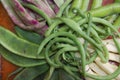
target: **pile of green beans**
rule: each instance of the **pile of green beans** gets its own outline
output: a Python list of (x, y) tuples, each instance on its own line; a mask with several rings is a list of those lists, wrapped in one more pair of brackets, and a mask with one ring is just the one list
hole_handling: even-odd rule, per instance
[[(35, 6), (31, 4), (21, 4), (26, 8), (30, 9), (43, 17), (46, 21), (49, 27), (45, 34), (42, 37), (36, 33), (29, 31), (23, 30), (19, 28), (15, 28), (17, 35), (1, 27), (0, 28), (0, 52), (3, 57), (12, 63), (16, 65), (24, 68), (23, 70), (19, 72), (19, 71), (13, 73), (18, 73), (18, 75), (13, 79), (16, 80), (61, 80), (63, 79), (59, 77), (66, 77), (65, 80), (81, 80), (86, 78), (87, 77), (97, 80), (111, 80), (117, 77), (120, 73), (120, 67), (119, 65), (118, 69), (111, 74), (105, 76), (93, 75), (86, 72), (86, 65), (88, 65), (93, 62), (98, 57), (100, 58), (103, 63), (107, 63), (109, 60), (109, 52), (106, 47), (103, 43), (102, 41), (103, 39), (107, 39), (107, 37), (112, 36), (117, 49), (120, 54), (120, 42), (119, 44), (116, 38), (120, 38), (120, 34), (118, 30), (120, 26), (120, 4), (118, 0), (115, 2), (106, 6), (102, 6), (102, 4), (103, 0), (93, 0), (91, 7), (89, 5), (90, 0), (66, 0), (66, 1), (62, 6), (57, 14), (55, 18), (49, 18), (45, 13), (40, 10)], [(92, 52), (88, 49), (90, 48), (93, 50)], [(88, 10), (88, 5), (90, 8)]]

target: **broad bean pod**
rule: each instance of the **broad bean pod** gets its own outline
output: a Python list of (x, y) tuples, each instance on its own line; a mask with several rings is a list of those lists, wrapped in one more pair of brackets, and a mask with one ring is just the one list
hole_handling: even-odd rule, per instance
[(5, 59), (18, 66), (23, 67), (29, 67), (41, 65), (46, 64), (46, 61), (42, 59), (33, 59), (20, 56), (17, 55), (9, 51), (0, 45), (0, 53)]

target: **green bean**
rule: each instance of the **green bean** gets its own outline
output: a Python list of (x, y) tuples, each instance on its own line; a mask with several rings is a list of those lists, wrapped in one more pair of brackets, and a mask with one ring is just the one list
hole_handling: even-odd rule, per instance
[[(83, 33), (81, 29), (78, 24), (77, 24), (73, 21), (69, 19), (64, 18), (60, 18), (62, 21), (75, 31), (80, 34), (80, 35), (91, 43), (99, 49), (101, 50), (101, 49), (92, 39), (85, 35), (85, 33)], [(52, 30), (51, 28), (56, 27), (54, 26), (52, 27), (51, 26), (48, 30), (48, 31), (50, 34)], [(77, 27), (72, 27), (75, 26)], [(84, 21), (86, 21), (85, 19)], [(51, 31), (49, 31), (50, 29)]]
[(70, 5), (68, 5), (65, 10), (63, 14), (65, 14), (62, 16), (69, 18), (69, 14), (68, 16), (69, 13)]
[[(90, 74), (86, 73), (87, 76), (94, 79), (101, 80), (109, 80), (113, 79), (119, 75), (120, 73), (120, 65), (113, 73), (106, 76), (97, 76)], [(117, 40), (116, 40), (114, 36), (113, 35), (113, 40), (115, 44), (118, 51), (119, 53), (120, 51), (120, 46)]]
[(48, 52), (50, 48), (54, 43), (59, 42), (64, 42), (72, 44), (74, 43), (70, 40), (66, 38), (56, 38), (54, 39), (48, 43), (47, 47), (46, 45), (45, 55), (47, 62), (52, 66), (56, 67), (60, 67), (61, 66), (56, 64), (49, 58), (48, 54), (49, 56)]
[(50, 35), (47, 37), (46, 38), (40, 45), (38, 50), (37, 54), (40, 54), (43, 48), (49, 41), (55, 37), (60, 36), (65, 36), (69, 37), (74, 41), (76, 42), (76, 40), (73, 40), (75, 39), (71, 37), (75, 37), (71, 34), (66, 33), (68, 32), (56, 32), (58, 33), (54, 33)]
[[(55, 50), (60, 49), (65, 47), (69, 47), (71, 45), (69, 44), (63, 44), (65, 43), (57, 45), (56, 45), (54, 49)], [(73, 45), (75, 45), (74, 43)]]
[[(99, 34), (95, 28), (94, 27), (97, 27), (96, 25), (93, 27), (94, 23), (93, 25), (92, 23), (92, 25), (91, 28), (92, 26), (91, 31), (91, 37), (95, 37), (94, 36), (100, 39), (101, 39), (99, 36)], [(99, 29), (100, 28), (98, 28), (98, 29)], [(102, 29), (101, 28), (101, 30), (102, 30)]]
[(29, 67), (33, 66), (42, 65), (46, 63), (46, 61), (41, 59), (34, 59), (26, 58), (21, 56), (15, 55), (17, 54), (12, 53), (0, 45), (0, 52), (3, 57), (7, 60), (16, 65), (22, 67)]
[(106, 20), (107, 20), (111, 23), (112, 23), (117, 19), (118, 15), (119, 14), (114, 14), (110, 16), (108, 16)]
[[(91, 14), (88, 14), (87, 17), (88, 17), (88, 21), (87, 30), (86, 34), (89, 36), (90, 36), (91, 28), (92, 21), (92, 17)], [(84, 49), (85, 47), (87, 57), (90, 58), (90, 56), (87, 51), (88, 40), (87, 42), (85, 39), (84, 45)]]
[(98, 55), (95, 51), (93, 55), (87, 62), (86, 60), (86, 65), (92, 63), (97, 57)]
[[(109, 53), (106, 47), (103, 43), (101, 39), (98, 35), (97, 33), (92, 30), (92, 34), (95, 36), (93, 37), (95, 41), (102, 45), (103, 52), (102, 52), (99, 50), (97, 50), (97, 52), (103, 62), (108, 62), (109, 58)], [(104, 53), (105, 58), (104, 58), (102, 53)], [(93, 34), (93, 32), (94, 32), (94, 33)]]
[(59, 20), (58, 20), (54, 22), (48, 29), (45, 34), (46, 37), (50, 35), (57, 25), (61, 24), (62, 22)]
[(88, 10), (89, 2), (91, 0), (83, 0), (82, 3), (81, 7), (79, 8), (84, 12)]
[(64, 66), (64, 70), (67, 72), (77, 80), (82, 80), (77, 76), (70, 70), (69, 69), (68, 67)]
[[(98, 54), (97, 55), (96, 50), (93, 54), (93, 55), (87, 62), (86, 60), (86, 64), (89, 64), (95, 60)], [(64, 44), (58, 44), (60, 45), (56, 46), (56, 49), (60, 48), (64, 48), (71, 47), (70, 45)], [(74, 51), (78, 51), (78, 49), (74, 47), (75, 48)], [(68, 51), (73, 51), (73, 49), (71, 49)], [(63, 54), (64, 54), (64, 53), (63, 52)], [(75, 54), (74, 53), (74, 55), (75, 55)], [(57, 63), (58, 63), (58, 62), (57, 61)], [(71, 63), (70, 62), (70, 64), (71, 64)]]
[(82, 0), (74, 0), (71, 5), (70, 11), (71, 10), (73, 13), (74, 11), (73, 10), (75, 9), (79, 9), (82, 4)]
[[(107, 20), (95, 17), (93, 17), (92, 20), (93, 22), (102, 24), (111, 28), (111, 30), (115, 31), (119, 36), (120, 36), (120, 35), (117, 29), (115, 28), (114, 27), (112, 24), (107, 21)], [(80, 25), (81, 25), (87, 22), (87, 19), (83, 19), (78, 22)]]
[(109, 27), (110, 27), (111, 30), (115, 31), (118, 35), (119, 37), (120, 35), (117, 29), (115, 28), (114, 27), (114, 26), (107, 21), (103, 19), (97, 18), (93, 18), (93, 22), (95, 22), (100, 23)]
[(116, 20), (115, 20), (113, 24), (115, 27), (115, 28), (119, 29), (120, 25), (120, 14)]
[[(101, 53), (101, 51), (98, 50), (96, 50), (101, 59), (103, 62), (107, 62), (108, 61), (109, 55), (108, 55), (109, 54), (108, 51), (105, 46), (102, 44), (102, 41), (101, 40), (100, 37), (98, 37), (97, 32), (94, 31), (94, 29), (90, 25), (92, 25), (92, 24), (90, 20), (93, 20), (90, 18), (90, 20), (88, 21), (88, 29), (91, 29), (92, 31), (91, 32), (95, 37), (94, 37), (97, 43), (99, 43), (103, 45), (103, 49), (105, 54), (105, 59), (102, 53)], [(86, 46), (86, 42), (85, 42), (84, 46)], [(84, 47), (87, 48), (87, 47)], [(89, 32), (90, 33), (90, 32)], [(94, 33), (93, 33), (94, 32)]]
[(87, 18), (82, 18), (84, 19), (81, 19), (78, 21), (77, 22), (80, 26), (87, 23)]
[(64, 27), (59, 28), (59, 31), (64, 31), (64, 32), (68, 30), (69, 28), (66, 26), (62, 26)]
[[(48, 53), (50, 46), (52, 46), (54, 43), (59, 42), (64, 42), (68, 43), (72, 45), (74, 45), (73, 41), (69, 39), (65, 38), (56, 38), (54, 39), (50, 42), (49, 43), (47, 47), (46, 45), (46, 50), (45, 55), (47, 60), (49, 64), (54, 66), (55, 67), (59, 67), (53, 63), (49, 58)], [(55, 46), (54, 50), (58, 49), (60, 44), (60, 47), (62, 47), (60, 43), (57, 47)], [(67, 46), (66, 44), (65, 46)]]
[[(68, 68), (75, 73), (75, 72), (79, 72), (79, 71), (78, 67), (74, 66), (67, 65), (63, 65)], [(63, 66), (63, 68), (64, 68), (64, 67)]]
[[(99, 39), (99, 37), (98, 38), (94, 37), (95, 40), (96, 40), (96, 42), (97, 42), (102, 45), (103, 52), (100, 51), (100, 50), (97, 49), (96, 51), (97, 51), (97, 52), (99, 56), (103, 62), (108, 62), (109, 59), (109, 53), (105, 45), (103, 44), (103, 42), (101, 41), (101, 39)], [(104, 54), (103, 53), (104, 53)], [(104, 55), (104, 56), (103, 56)]]
[(91, 8), (92, 9), (98, 8), (102, 6), (102, 4), (103, 0), (93, 0)]
[[(62, 66), (63, 66), (59, 59), (60, 55), (64, 52), (69, 51), (76, 51), (78, 49), (75, 47), (70, 46), (65, 48), (64, 48), (60, 50), (56, 53), (55, 60), (56, 58), (56, 63)], [(81, 50), (80, 48), (79, 53), (81, 56), (82, 70), (84, 77), (85, 75), (85, 70), (86, 58), (85, 60), (86, 56), (85, 58), (85, 52), (83, 47), (81, 43), (80, 47), (81, 45)]]
[[(101, 48), (91, 39), (87, 36), (86, 37), (85, 33), (83, 33), (78, 24), (77, 24), (73, 21), (69, 19), (63, 18), (59, 18), (71, 28), (78, 33), (83, 37), (90, 42), (99, 49)], [(51, 27), (48, 29), (48, 31), (50, 34), (52, 30), (55, 26)], [(72, 27), (75, 26), (77, 27)], [(57, 22), (56, 21), (56, 23), (57, 23)]]
[(77, 22), (78, 21), (82, 19), (82, 18), (86, 18), (86, 17), (85, 13), (81, 10), (79, 9), (75, 9), (77, 10), (77, 14), (75, 18), (74, 16), (72, 19)]
[[(7, 49), (13, 53), (17, 55), (23, 56), (24, 57), (37, 59), (36, 58), (37, 55), (36, 55), (39, 45), (34, 44), (30, 42), (20, 38), (10, 31), (5, 29), (6, 28), (0, 27), (0, 44)], [(44, 55), (41, 55), (39, 58), (39, 59), (44, 58)], [(19, 47), (18, 45), (19, 42)]]
[[(75, 52), (68, 52), (64, 53), (66, 52), (62, 53), (62, 54), (61, 58), (66, 62), (71, 65), (75, 66), (76, 65), (76, 61), (75, 57), (76, 59)], [(64, 48), (66, 47), (68, 46), (64, 46)], [(77, 49), (77, 51), (78, 51), (78, 50)]]
[(82, 0), (74, 0), (71, 5), (69, 14), (71, 17), (75, 16), (76, 12), (77, 14), (77, 9), (79, 9), (82, 4)]
[(40, 66), (30, 67), (26, 68), (16, 76), (15, 76), (14, 80), (33, 80), (40, 75), (46, 72), (47, 70), (48, 72), (49, 66), (46, 64)]
[(83, 18), (87, 17), (86, 16), (82, 11), (83, 10), (78, 10), (79, 15)]
[(61, 17), (65, 9), (70, 3), (72, 0), (66, 0), (64, 4), (62, 5), (60, 9), (56, 15), (56, 17)]
[[(98, 49), (97, 52), (103, 62), (107, 62), (109, 58), (109, 54), (108, 56), (109, 53), (105, 46), (104, 45), (105, 44), (102, 44), (101, 38), (99, 37), (96, 31), (92, 28), (91, 27), (91, 32), (95, 37), (94, 38), (96, 41), (97, 42), (103, 45), (103, 50), (104, 50), (105, 55), (105, 59), (102, 54)], [(91, 18), (90, 20), (92, 20)], [(89, 22), (89, 24), (90, 24), (90, 23)], [(91, 24), (92, 26), (92, 23)]]
[(44, 79), (45, 80), (50, 80), (51, 76), (52, 78), (53, 73), (55, 70), (55, 68), (54, 67), (50, 67), (50, 68)]
[(63, 54), (65, 54), (65, 52), (71, 51), (75, 51), (79, 50), (75, 47), (68, 45), (63, 45), (60, 47), (64, 47), (58, 51), (55, 56), (55, 60), (57, 64), (61, 65), (62, 68), (63, 65), (59, 59), (59, 57)]
[(26, 3), (28, 4), (23, 3), (25, 4), (22, 3), (22, 5), (34, 11), (44, 18), (45, 18), (45, 19), (50, 26), (52, 22), (51, 20), (46, 13), (45, 13), (41, 10), (35, 6), (31, 4)]
[[(102, 62), (108, 62), (108, 57), (110, 56), (108, 56), (105, 58), (102, 53), (101, 51), (97, 50), (96, 51), (97, 53), (101, 59)], [(107, 52), (107, 54), (108, 54), (108, 53)]]
[[(58, 33), (54, 33), (47, 37), (43, 42), (43, 44), (42, 42), (39, 48), (38, 53), (39, 54), (40, 53), (45, 44), (47, 44), (49, 40), (50, 40), (55, 37), (60, 36), (65, 36), (71, 38), (75, 43), (77, 45), (80, 52), (81, 54), (81, 51), (83, 51), (83, 47), (82, 49), (80, 41), (77, 40), (75, 36), (71, 34), (67, 34), (67, 32), (60, 32)], [(85, 53), (83, 56), (82, 54), (84, 61), (83, 59), (83, 63), (81, 64), (85, 65), (84, 60), (85, 62), (84, 56), (85, 58)], [(48, 59), (47, 62), (48, 60), (49, 62), (49, 58), (47, 56), (47, 53), (46, 56), (47, 58), (46, 59)], [(47, 50), (45, 51), (48, 51), (48, 48), (46, 48)], [(83, 53), (85, 52), (82, 52)], [(51, 64), (51, 61), (50, 62)], [(55, 66), (56, 66), (56, 65), (55, 64)]]
[[(97, 42), (95, 42), (88, 36), (83, 32), (79, 26), (80, 25), (75, 22), (75, 21), (65, 18), (57, 18), (59, 19), (64, 23), (67, 25), (69, 26), (67, 27), (69, 27), (79, 34), (80, 36), (87, 40), (91, 43), (96, 47), (99, 49), (101, 49), (99, 45), (97, 44), (95, 43)], [(73, 27), (74, 26), (76, 27)]]
[(88, 11), (89, 12), (90, 12), (92, 16), (97, 17), (103, 17), (116, 13), (120, 13), (120, 7), (119, 3), (115, 3), (101, 7), (99, 7), (99, 8)]
[(102, 34), (106, 34), (106, 31), (102, 29), (102, 26), (99, 26), (98, 24), (98, 26), (94, 24), (92, 24), (93, 30), (94, 28), (97, 32), (98, 33)]
[(120, 45), (118, 44), (120, 44), (117, 40), (113, 34), (112, 37), (113, 35), (113, 40), (115, 44), (119, 54), (120, 54), (119, 51), (120, 53)]

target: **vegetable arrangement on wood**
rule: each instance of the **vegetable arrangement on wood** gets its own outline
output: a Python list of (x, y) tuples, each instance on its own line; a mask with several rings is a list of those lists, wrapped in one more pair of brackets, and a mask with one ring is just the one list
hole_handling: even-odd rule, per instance
[[(1, 0), (4, 7), (13, 21), (17, 25), (13, 28), (15, 28), (15, 34), (1, 26), (0, 29), (0, 54), (7, 60), (16, 65), (20, 67), (20, 68), (9, 75), (8, 78), (15, 74), (17, 74), (13, 80), (114, 80), (120, 80), (120, 67), (119, 63), (120, 55), (119, 57), (120, 49), (120, 35), (119, 31), (120, 23), (120, 0), (116, 0), (111, 4), (106, 5), (102, 7), (103, 0)], [(107, 38), (111, 37), (111, 39)]]

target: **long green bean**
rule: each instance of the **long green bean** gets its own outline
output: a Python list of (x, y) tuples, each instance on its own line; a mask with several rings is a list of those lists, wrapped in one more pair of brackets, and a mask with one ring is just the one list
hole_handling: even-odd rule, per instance
[(103, 17), (116, 13), (120, 13), (120, 7), (119, 3), (115, 3), (101, 7), (99, 7), (99, 8), (88, 11), (89, 12), (90, 12), (92, 16), (97, 17)]
[[(90, 74), (86, 73), (86, 75), (94, 79), (101, 80), (110, 80), (116, 77), (120, 74), (120, 65), (113, 73), (106, 76), (97, 76)], [(120, 51), (120, 46), (114, 35), (113, 36), (113, 40), (115, 44), (118, 51), (119, 53)]]
[[(57, 63), (62, 66), (65, 66), (63, 65), (62, 64), (59, 59), (60, 55), (64, 52), (69, 51), (76, 51), (77, 49), (78, 48), (74, 47), (69, 46), (69, 47), (64, 48), (60, 50), (56, 53), (56, 57), (55, 58)], [(83, 46), (81, 44), (81, 50), (79, 50), (79, 53), (81, 56), (82, 69), (82, 72), (85, 77), (85, 69), (86, 59), (85, 61), (86, 56), (85, 58), (84, 48), (82, 48)]]
[(109, 27), (110, 27), (110, 29), (116, 32), (119, 37), (120, 35), (117, 29), (115, 28), (114, 27), (114, 26), (107, 21), (103, 19), (97, 18), (93, 18), (93, 22), (95, 22), (100, 23)]
[[(46, 43), (54, 37), (61, 36), (65, 36), (71, 38), (75, 43), (78, 47), (78, 49), (80, 52), (81, 54), (81, 50), (83, 54), (84, 52), (82, 46), (80, 42), (81, 41), (78, 41), (74, 35), (70, 34), (66, 34), (66, 32), (58, 32), (60, 33), (55, 33), (46, 38), (45, 42), (42, 42), (44, 43), (40, 45), (38, 53), (38, 55), (41, 51), (42, 47), (46, 44), (48, 44)], [(50, 62), (50, 64), (54, 65), (50, 60), (49, 59), (48, 55), (47, 53), (46, 55), (46, 59), (48, 59), (48, 60), (46, 60)], [(82, 63), (85, 67), (85, 62), (84, 64), (85, 60), (85, 57), (84, 59), (85, 55), (85, 54), (81, 56), (83, 56), (83, 60)], [(47, 50), (45, 51), (48, 51), (48, 48), (50, 47), (46, 48)], [(57, 65), (55, 65), (55, 66), (59, 66)], [(84, 68), (83, 69), (84, 71)]]
[(74, 0), (71, 5), (69, 15), (70, 17), (74, 17), (76, 15), (77, 11), (77, 9), (79, 9), (82, 4), (82, 0)]
[[(50, 35), (40, 44), (37, 54), (40, 54), (43, 48), (49, 41), (55, 37), (60, 36), (64, 36), (62, 37), (66, 36), (69, 37), (74, 41), (76, 42), (76, 40), (74, 40), (74, 35), (68, 34), (66, 33), (68, 32), (58, 32), (56, 33), (52, 33), (54, 34)], [(73, 37), (73, 38), (72, 39), (72, 37)]]
[(57, 26), (63, 22), (59, 20), (58, 20), (54, 22), (48, 29), (45, 34), (46, 37), (50, 35), (55, 28)]
[(82, 2), (82, 6), (79, 8), (84, 12), (88, 10), (89, 2), (91, 0), (83, 0)]
[(72, 72), (68, 67), (64, 66), (64, 68), (66, 71), (67, 72), (71, 75), (77, 80), (82, 80)]
[[(87, 15), (88, 19), (88, 25), (85, 26), (87, 26), (87, 30), (86, 35), (90, 36), (91, 28), (92, 20), (92, 16), (89, 14)], [(86, 51), (87, 57), (90, 58), (90, 56), (87, 51), (88, 40), (87, 42), (85, 39), (84, 46), (84, 47)]]
[(91, 8), (92, 9), (98, 8), (102, 6), (102, 4), (103, 0), (93, 0)]
[(56, 16), (57, 17), (61, 17), (64, 11), (67, 6), (68, 4), (69, 6), (69, 3), (73, 0), (67, 0), (61, 7), (59, 11)]
[(45, 80), (50, 80), (52, 75), (53, 75), (53, 74), (55, 70), (55, 69), (52, 65), (49, 70), (44, 79)]
[(48, 55), (50, 47), (55, 43), (58, 42), (64, 42), (72, 44), (74, 43), (70, 40), (66, 38), (56, 38), (54, 39), (48, 43), (47, 47), (46, 45), (45, 55), (47, 62), (52, 66), (56, 67), (60, 67), (60, 65), (56, 64), (49, 58), (49, 53)]
[[(86, 64), (89, 64), (95, 60), (98, 55), (96, 51), (96, 50), (91, 54), (93, 54), (90, 59), (87, 60), (89, 61), (86, 61)], [(56, 50), (59, 49), (63, 48), (72, 47), (68, 44), (60, 44), (55, 47)], [(77, 47), (75, 50), (78, 51)], [(74, 53), (74, 58), (75, 56), (75, 51)], [(77, 65), (73, 63), (75, 66)], [(72, 64), (71, 62), (70, 64)], [(75, 47), (75, 46), (74, 45), (74, 47)], [(70, 49), (70, 51), (71, 51), (71, 50)], [(63, 54), (64, 56), (64, 53)]]
[(113, 24), (115, 27), (115, 28), (119, 29), (120, 25), (120, 14), (116, 20), (115, 20)]
[[(79, 35), (87, 40), (99, 49), (101, 49), (100, 46), (99, 46), (89, 37), (82, 31), (79, 25), (79, 23), (78, 25), (75, 21), (65, 18), (57, 18), (60, 19), (62, 22), (63, 20), (63, 24), (64, 22), (67, 26), (68, 24), (68, 28), (69, 27), (79, 34)], [(76, 27), (73, 27), (74, 26)]]
[[(107, 20), (95, 17), (93, 17), (92, 20), (94, 22), (102, 24), (111, 28), (111, 30), (115, 31), (119, 36), (120, 36), (120, 35), (117, 29), (115, 28), (114, 27), (112, 24), (107, 21)], [(80, 25), (81, 25), (87, 22), (87, 19), (83, 19), (78, 22)]]
[(51, 20), (46, 13), (45, 13), (41, 10), (35, 6), (31, 4), (21, 4), (24, 6), (34, 11), (44, 18), (45, 18), (45, 19), (50, 26), (52, 22)]

